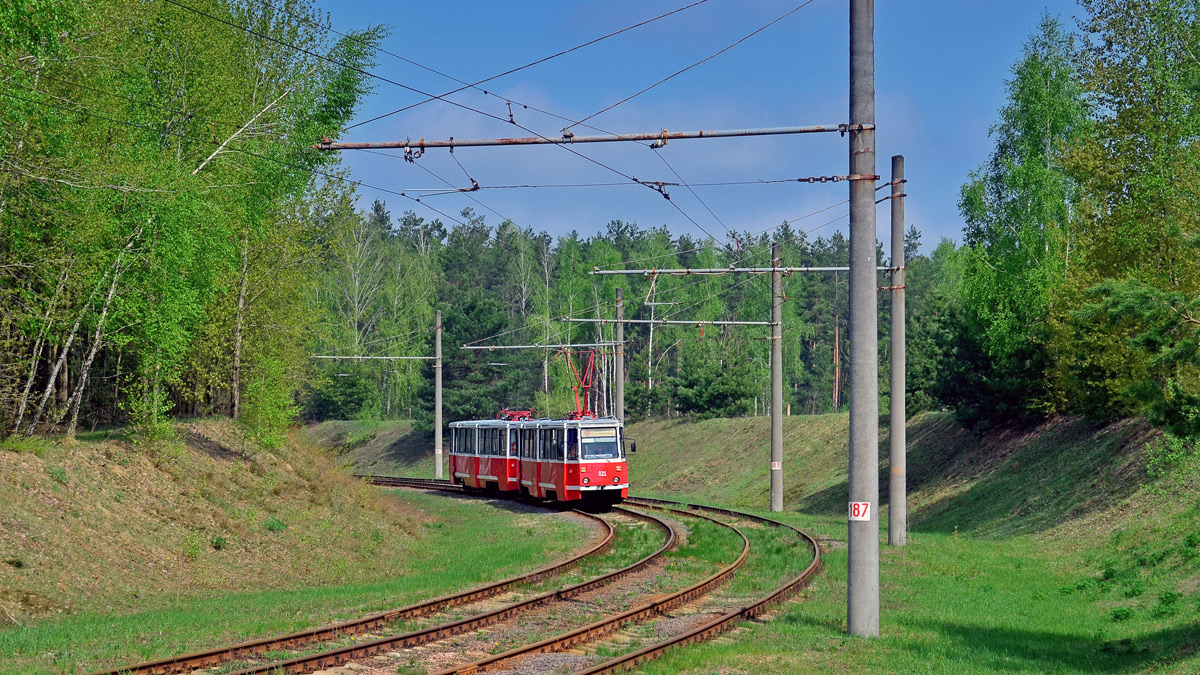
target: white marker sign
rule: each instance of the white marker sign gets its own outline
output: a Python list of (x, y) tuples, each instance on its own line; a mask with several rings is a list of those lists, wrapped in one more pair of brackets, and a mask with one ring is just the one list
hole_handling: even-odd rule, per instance
[(772, 470), (781, 470), (781, 462), (772, 462), (772, 467), (771, 465)]
[(849, 502), (849, 521), (871, 521), (871, 502)]

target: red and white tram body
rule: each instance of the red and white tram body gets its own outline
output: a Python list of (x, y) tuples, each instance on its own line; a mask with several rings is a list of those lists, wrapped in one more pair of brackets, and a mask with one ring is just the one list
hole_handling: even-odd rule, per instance
[(500, 420), (466, 421), (451, 423), (451, 475), (453, 481), (474, 488), (519, 492), (533, 497), (565, 502), (578, 501), (616, 503), (628, 497), (629, 484), (622, 423), (614, 418), (584, 417), (579, 419)]
[(451, 448), (450, 469), (452, 481), (473, 488), (504, 492), (520, 492), (520, 457), (514, 444), (515, 434), (513, 427), (519, 423), (506, 420), (483, 420), (451, 423)]

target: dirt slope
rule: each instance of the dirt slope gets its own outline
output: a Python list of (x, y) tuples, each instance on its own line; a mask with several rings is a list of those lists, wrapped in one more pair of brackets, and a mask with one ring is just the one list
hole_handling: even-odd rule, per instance
[(206, 421), (180, 424), (180, 444), (151, 454), (121, 436), (87, 435), (82, 442), (21, 441), (0, 447), (0, 626), (72, 611), (132, 612), (170, 605), (179, 597), (205, 596), (231, 590), (289, 588), (377, 579), (401, 573), (412, 558), (424, 516), (354, 480), (314, 446), (299, 439), (280, 451), (243, 455), (241, 438), (229, 421)]

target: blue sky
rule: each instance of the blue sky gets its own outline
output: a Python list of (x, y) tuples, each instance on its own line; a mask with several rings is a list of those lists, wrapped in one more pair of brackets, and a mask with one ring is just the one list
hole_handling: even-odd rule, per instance
[[(1080, 10), (1074, 2), (1041, 0), (881, 0), (876, 8), (877, 171), (886, 181), (892, 154), (906, 155), (908, 221), (921, 231), (926, 252), (943, 236), (959, 240), (958, 188), (991, 151), (989, 131), (1004, 100), (1004, 84), (1028, 34), (1046, 10), (1071, 27)], [(468, 174), (484, 186), (527, 184), (629, 183), (610, 187), (481, 190), (470, 195), (427, 196), (423, 201), (453, 216), (469, 206), (494, 225), (503, 217), (558, 237), (573, 230), (588, 237), (614, 218), (727, 242), (729, 230), (759, 232), (846, 200), (846, 183), (694, 187), (699, 199), (684, 187), (667, 188), (675, 207), (659, 194), (557, 147), (536, 146), (428, 151), (416, 167), (397, 158), (348, 151), (343, 158), (354, 179), (407, 193), (446, 186), (433, 173), (458, 187), (469, 186)], [(817, 0), (727, 52), (587, 122), (607, 131), (621, 133), (833, 124), (848, 121), (848, 12), (845, 0)], [(685, 0), (668, 2), (584, 1), (397, 2), (378, 0), (317, 0), (339, 32), (381, 23), (393, 28), (384, 49), (464, 80), (476, 81), (687, 4)], [(711, 1), (557, 59), (490, 82), (484, 88), (505, 98), (579, 120), (734, 42), (801, 4), (802, 0)], [(847, 173), (847, 143), (836, 134), (677, 141), (658, 151), (630, 143), (579, 145), (574, 149), (637, 179), (679, 182), (671, 167), (688, 183), (779, 179)], [(350, 130), (343, 141), (504, 137), (530, 134), (509, 124), (437, 101)], [(372, 72), (421, 90), (442, 93), (459, 85), (383, 53)], [(375, 90), (358, 115), (359, 122), (421, 100), (417, 94), (377, 81)], [(557, 137), (565, 122), (513, 104), (516, 121), (542, 134)], [(360, 187), (362, 206), (381, 196), (395, 216), (409, 208), (428, 218), (439, 217), (421, 204)], [(452, 99), (507, 119), (506, 100), (467, 90)], [(809, 231), (847, 212), (844, 204), (793, 224)], [(879, 238), (888, 242), (886, 202), (879, 210)], [(844, 219), (812, 231), (813, 238), (847, 227)]]

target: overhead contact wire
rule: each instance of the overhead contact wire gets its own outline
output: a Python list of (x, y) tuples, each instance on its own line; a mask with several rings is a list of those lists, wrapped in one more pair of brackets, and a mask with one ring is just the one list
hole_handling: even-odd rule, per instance
[[(423, 101), (409, 105), (358, 123), (345, 127), (343, 132), (425, 104), (462, 91), (546, 62), (656, 21), (705, 3), (708, 0), (699, 0), (687, 5), (588, 41), (570, 48), (472, 83), (438, 96), (424, 94), (431, 97)], [(450, 79), (459, 80), (444, 74)]]
[(814, 1), (815, 0), (807, 0), (805, 2), (767, 24), (740, 39), (715, 53), (680, 70), (654, 83), (635, 93), (569, 125), (567, 129), (581, 124), (603, 113), (613, 109), (670, 80), (730, 50), (788, 17)]

